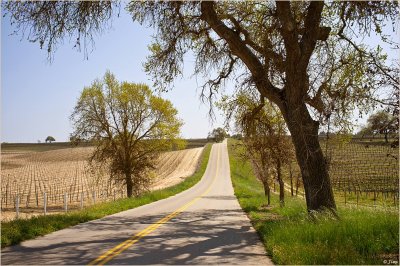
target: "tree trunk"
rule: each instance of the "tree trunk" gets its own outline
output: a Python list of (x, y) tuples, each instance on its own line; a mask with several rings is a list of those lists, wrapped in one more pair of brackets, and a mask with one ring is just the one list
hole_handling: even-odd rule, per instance
[(263, 183), (265, 196), (267, 197), (267, 204), (269, 207), (271, 202), (270, 199), (270, 189), (269, 185), (267, 181), (266, 181), (264, 182)]
[(294, 195), (293, 180), (293, 171), (291, 166), (291, 162), (289, 162), (289, 173), (290, 179), (291, 193), (292, 198)]
[(311, 118), (305, 104), (298, 104), (295, 106), (286, 106), (286, 107), (283, 113), (292, 137), (292, 140), (295, 147), (296, 157), (301, 171), (305, 192), (307, 207), (308, 211), (319, 211), (325, 209), (335, 210), (336, 208), (335, 202), (327, 167), (318, 139), (318, 131), (319, 123)]
[(284, 205), (284, 184), (281, 173), (281, 162), (278, 158), (277, 165), (277, 177), (279, 184), (279, 198), (281, 207), (285, 206)]
[(132, 197), (133, 193), (133, 183), (131, 178), (131, 174), (130, 173), (126, 173), (125, 176), (126, 185), (127, 191), (127, 195), (130, 199)]

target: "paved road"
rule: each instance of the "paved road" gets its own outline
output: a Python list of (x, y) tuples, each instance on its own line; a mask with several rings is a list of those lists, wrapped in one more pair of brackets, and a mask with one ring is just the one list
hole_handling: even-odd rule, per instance
[(217, 264), (237, 264), (241, 265), (260, 264), (272, 264), (265, 254), (264, 248), (248, 219), (241, 209), (233, 192), (230, 175), (227, 147), (226, 142), (213, 145), (207, 169), (201, 181), (190, 189), (167, 199), (69, 228), (11, 247), (2, 250), (2, 264), (50, 264), (54, 265), (65, 264)]

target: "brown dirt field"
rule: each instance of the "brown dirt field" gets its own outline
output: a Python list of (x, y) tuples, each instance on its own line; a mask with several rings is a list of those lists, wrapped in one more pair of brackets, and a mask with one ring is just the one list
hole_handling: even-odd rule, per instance
[[(81, 197), (84, 205), (92, 205), (94, 201), (107, 201), (127, 196), (124, 187), (110, 180), (106, 174), (98, 172), (94, 173), (89, 171), (87, 160), (93, 149), (89, 147), (79, 148), (71, 148), (39, 152), (30, 152), (12, 151), (2, 152), (1, 157), (1, 221), (8, 220), (15, 218), (15, 197), (19, 194), (20, 202), (20, 218), (26, 218), (43, 213), (44, 192), (46, 192), (48, 213), (63, 212), (64, 196), (67, 192), (68, 209), (75, 209), (80, 208)], [(193, 174), (197, 168), (203, 148), (196, 148), (177, 151), (167, 152), (161, 155), (157, 163), (156, 169), (151, 175), (155, 177), (152, 183), (151, 190), (159, 189), (174, 185), (180, 182), (185, 178)]]
[(174, 185), (180, 182), (185, 178), (193, 174), (197, 168), (200, 156), (204, 148), (194, 148), (178, 151), (174, 151), (165, 153), (160, 159), (158, 163), (159, 167), (157, 168), (156, 173), (157, 179), (153, 184), (152, 189), (160, 189)]

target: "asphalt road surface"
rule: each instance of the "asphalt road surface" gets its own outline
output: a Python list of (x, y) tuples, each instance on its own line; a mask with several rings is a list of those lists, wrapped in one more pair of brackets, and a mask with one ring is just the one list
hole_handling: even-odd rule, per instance
[(146, 205), (52, 233), (34, 240), (26, 241), (18, 245), (2, 249), (1, 264), (33, 264), (40, 265), (49, 264), (53, 265), (68, 264), (168, 264), (172, 265), (193, 264), (209, 264), (264, 265), (272, 263), (265, 253), (264, 248), (250, 222), (240, 207), (234, 194), (230, 178), (229, 162), (226, 142), (213, 145), (207, 169), (201, 181), (190, 189), (169, 198)]

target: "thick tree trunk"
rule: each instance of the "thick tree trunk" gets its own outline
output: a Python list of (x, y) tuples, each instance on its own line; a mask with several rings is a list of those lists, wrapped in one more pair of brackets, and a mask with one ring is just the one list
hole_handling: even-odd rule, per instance
[(281, 164), (280, 160), (278, 160), (277, 165), (277, 177), (279, 184), (279, 194), (280, 204), (283, 208), (284, 204), (284, 183), (282, 179), (281, 170)]
[(300, 167), (305, 191), (306, 200), (308, 211), (328, 209), (335, 210), (336, 208), (335, 202), (327, 167), (318, 139), (318, 131), (319, 123), (313, 120), (310, 116), (305, 104), (300, 104), (295, 107), (287, 108), (284, 113), (284, 116), (291, 134), (296, 153), (296, 157)]
[(266, 181), (264, 182), (263, 183), (265, 196), (267, 197), (267, 204), (269, 207), (271, 202), (270, 199), (270, 189), (269, 185), (267, 181)]

